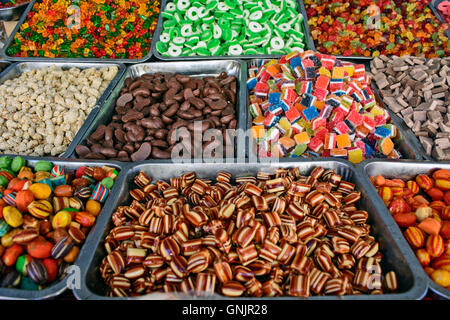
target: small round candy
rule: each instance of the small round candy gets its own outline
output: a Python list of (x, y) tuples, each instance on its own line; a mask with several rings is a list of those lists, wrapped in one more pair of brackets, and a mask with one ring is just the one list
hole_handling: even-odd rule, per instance
[(86, 167), (84, 166), (79, 167), (76, 171), (75, 174), (76, 179), (77, 178), (81, 178), (84, 174), (85, 170)]
[(23, 217), (21, 213), (20, 213), (18, 209), (12, 206), (8, 206), (3, 208), (3, 217), (5, 220), (11, 227), (16, 228), (23, 224)]
[(72, 221), (72, 217), (69, 211), (65, 210), (66, 211), (59, 211), (54, 217), (52, 221), (52, 225), (54, 229), (58, 228), (59, 227), (65, 228), (69, 226)]
[(101, 184), (105, 186), (106, 188), (110, 189), (112, 188), (114, 184), (114, 180), (112, 178), (108, 177), (104, 178), (101, 182)]
[(34, 170), (37, 171), (42, 171), (49, 172), (52, 170), (53, 166), (51, 162), (44, 160), (39, 160), (34, 166)]
[(86, 211), (87, 211), (91, 214), (97, 217), (101, 210), (101, 205), (98, 201), (92, 200), (88, 200), (86, 204)]
[(36, 199), (42, 200), (46, 199), (50, 197), (52, 191), (50, 187), (47, 184), (43, 183), (33, 183), (29, 188), (29, 189), (33, 194)]
[(23, 277), (22, 278), (20, 284), (20, 289), (27, 290), (31, 290), (36, 291), (40, 289), (40, 286), (34, 282), (31, 278), (25, 276)]
[(64, 175), (64, 170), (61, 166), (57, 165), (53, 166), (53, 167), (51, 171), (51, 174), (53, 177), (57, 177), (63, 175)]
[(24, 276), (27, 276), (27, 265), (33, 260), (32, 257), (26, 254), (20, 256), (19, 257), (16, 262), (16, 270), (21, 274)]
[(12, 163), (12, 159), (11, 158), (7, 156), (2, 156), (4, 157), (0, 157), (0, 168), (3, 168), (10, 169), (11, 163)]
[(1, 174), (0, 176), (0, 186), (4, 187), (2, 188), (7, 188), (8, 184), (9, 184), (9, 180), (3, 176)]
[(11, 163), (11, 169), (12, 171), (18, 173), (21, 168), (25, 166), (26, 162), (27, 161), (23, 158), (19, 156), (15, 156), (17, 157), (14, 157)]

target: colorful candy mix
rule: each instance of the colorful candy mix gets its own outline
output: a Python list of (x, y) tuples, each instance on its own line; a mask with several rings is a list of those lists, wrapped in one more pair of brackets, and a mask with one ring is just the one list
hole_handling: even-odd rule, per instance
[(364, 66), (341, 61), (327, 55), (307, 51), (302, 53), (294, 52), (282, 57), (278, 60), (254, 60), (249, 67), (249, 101), (252, 124), (251, 131), (257, 145), (256, 153), (261, 157), (295, 157), (328, 156), (345, 158), (355, 163), (372, 157), (397, 159), (402, 156), (395, 148), (394, 141), (398, 134), (397, 128), (391, 123), (388, 111), (378, 105), (367, 79)]
[(320, 52), (334, 55), (375, 57), (381, 54), (402, 56), (406, 55), (427, 57), (427, 58), (448, 56), (450, 52), (450, 46), (448, 38), (445, 34), (448, 24), (441, 24), (428, 6), (429, 0), (382, 0), (378, 1), (366, 0), (355, 1), (339, 0), (305, 0), (305, 6), (308, 18), (308, 23), (316, 48)]
[(36, 1), (26, 20), (20, 27), (7, 51), (7, 56), (22, 57), (41, 57), (52, 58), (56, 57), (75, 58), (139, 59), (145, 57), (149, 52), (160, 9), (160, 4), (158, 0), (150, 2), (141, 0), (128, 1), (118, 0), (80, 0), (75, 3), (80, 9), (79, 26), (77, 20), (76, 13), (70, 11), (74, 3), (64, 0), (45, 0)]
[(27, 166), (26, 160), (18, 155), (13, 159), (4, 155), (0, 160), (0, 235), (1, 239), (0, 254), (0, 287), (40, 290), (50, 286), (64, 277), (67, 266), (75, 261), (86, 237), (100, 212), (104, 202), (114, 184), (114, 179), (119, 172), (110, 166), (83, 167), (83, 176), (78, 176), (80, 167), (76, 170), (67, 168), (62, 165), (54, 165), (49, 161), (41, 160)]

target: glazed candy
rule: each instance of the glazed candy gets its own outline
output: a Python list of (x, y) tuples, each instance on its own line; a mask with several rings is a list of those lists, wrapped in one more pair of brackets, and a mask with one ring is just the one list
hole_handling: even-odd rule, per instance
[[(58, 57), (75, 58), (141, 59), (149, 53), (160, 10), (160, 1), (149, 2), (141, 0), (128, 1), (118, 0), (81, 0), (74, 3), (66, 0), (45, 0), (36, 1), (32, 9), (27, 15), (27, 19), (20, 27), (7, 51), (7, 56), (22, 57), (40, 57), (53, 58)], [(79, 26), (77, 22), (76, 14), (72, 8), (75, 3), (80, 8)]]
[[(305, 0), (305, 6), (308, 18), (308, 23), (316, 48), (320, 52), (334, 55), (375, 57), (381, 54), (402, 56), (404, 55), (429, 57), (448, 56), (450, 52), (448, 37), (444, 34), (449, 24), (441, 24), (428, 6), (429, 0), (382, 0), (378, 1), (364, 0), (357, 1), (337, 0)], [(379, 19), (373, 18), (379, 14)]]
[(65, 268), (76, 260), (84, 241), (100, 212), (105, 200), (114, 184), (114, 179), (118, 173), (113, 167), (105, 166), (98, 167), (80, 166), (76, 170), (67, 168), (62, 164), (55, 165), (48, 161), (42, 160), (30, 165), (24, 158), (17, 156), (13, 159), (4, 155), (0, 160), (0, 235), (1, 239), (0, 252), (0, 287), (17, 288), (32, 290), (39, 290), (50, 286), (65, 276)]
[(356, 163), (368, 158), (388, 158), (397, 159), (402, 156), (395, 148), (394, 141), (399, 133), (395, 125), (391, 124), (388, 112), (377, 104), (366, 75), (364, 65), (356, 65), (338, 60), (331, 56), (307, 51), (302, 53), (293, 52), (276, 60), (254, 60), (249, 69), (249, 78), (248, 82), (250, 113), (252, 124), (251, 131), (257, 145), (257, 154), (261, 157), (312, 157), (316, 156), (327, 157), (341, 157)]

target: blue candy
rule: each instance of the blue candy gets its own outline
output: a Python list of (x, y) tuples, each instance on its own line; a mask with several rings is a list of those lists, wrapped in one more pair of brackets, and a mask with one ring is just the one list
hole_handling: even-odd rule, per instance
[(303, 109), (303, 114), (306, 119), (306, 120), (310, 121), (319, 116), (319, 113), (316, 107), (312, 106), (308, 108), (304, 110)]
[(302, 98), (301, 102), (300, 103), (307, 108), (311, 107), (313, 105), (316, 98), (312, 95), (308, 93), (305, 93)]
[(384, 138), (389, 137), (391, 134), (391, 130), (387, 128), (383, 127), (379, 127), (375, 130), (375, 134), (377, 137)]
[(268, 100), (271, 105), (279, 103), (281, 98), (281, 93), (279, 92), (271, 92), (268, 97)]
[(294, 69), (298, 66), (301, 66), (301, 59), (298, 55), (297, 57), (295, 57), (291, 59), (290, 60), (290, 65), (292, 69)]
[(273, 114), (276, 115), (278, 115), (282, 113), (283, 111), (282, 105), (279, 102), (278, 104), (274, 104), (269, 106), (268, 111)]
[(53, 184), (53, 187), (56, 187), (61, 185), (65, 185), (66, 184), (66, 180), (64, 175), (60, 175), (62, 176), (58, 176), (50, 179), (52, 184)]
[(251, 90), (255, 88), (257, 83), (257, 79), (255, 78), (251, 78), (247, 80), (247, 86), (248, 90)]

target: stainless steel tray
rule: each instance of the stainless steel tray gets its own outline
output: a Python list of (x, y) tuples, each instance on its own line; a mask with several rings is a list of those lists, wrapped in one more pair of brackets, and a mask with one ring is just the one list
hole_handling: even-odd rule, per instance
[[(100, 104), (100, 111), (92, 122), (90, 122), (88, 127), (80, 137), (77, 144), (86, 145), (86, 140), (96, 129), (99, 125), (103, 124), (107, 125), (111, 121), (112, 117), (115, 113), (115, 102), (121, 91), (124, 86), (125, 78), (130, 77), (135, 78), (143, 74), (161, 72), (168, 73), (177, 73), (184, 74), (196, 77), (211, 76), (216, 76), (224, 71), (231, 75), (236, 76), (238, 85), (236, 95), (237, 136), (235, 142), (235, 157), (245, 158), (244, 137), (240, 133), (246, 128), (247, 114), (245, 105), (246, 101), (245, 96), (247, 67), (243, 62), (236, 60), (222, 60), (220, 61), (163, 62), (136, 64), (128, 67), (125, 74), (115, 88), (109, 98), (102, 104)], [(172, 159), (150, 159), (145, 161), (156, 162), (171, 163)], [(69, 155), (70, 158), (78, 158), (74, 147)]]
[(24, 62), (14, 63), (11, 65), (0, 74), (0, 84), (2, 84), (6, 81), (17, 77), (24, 72), (36, 69), (40, 69), (54, 65), (66, 69), (74, 67), (81, 69), (94, 68), (103, 68), (113, 66), (118, 66), (118, 71), (116, 75), (102, 94), (96, 104), (87, 117), (85, 121), (78, 131), (73, 140), (69, 145), (67, 149), (60, 157), (67, 158), (72, 153), (80, 140), (83, 133), (84, 133), (99, 111), (100, 107), (109, 96), (114, 88), (122, 77), (126, 69), (125, 65), (120, 63), (81, 63), (59, 62), (46, 62), (42, 61), (36, 62)]
[[(387, 178), (391, 178), (410, 179), (419, 174), (428, 174), (434, 169), (450, 169), (450, 162), (432, 162), (406, 161), (382, 161), (366, 160), (361, 166), (366, 176), (371, 176), (382, 175)], [(388, 210), (379, 196), (377, 194), (376, 199), (371, 198), (376, 204), (377, 202), (380, 209), (380, 213), (383, 213), (392, 230), (401, 235), (401, 239), (397, 239), (398, 243), (407, 250), (408, 261), (410, 261), (410, 266), (416, 273), (417, 277), (425, 279), (428, 287), (434, 292), (443, 298), (450, 299), (450, 291), (438, 285), (427, 276), (417, 259), (413, 251), (403, 236), (401, 231), (392, 217)], [(371, 193), (376, 193), (375, 189), (369, 180), (370, 188), (369, 186), (366, 190)]]
[[(128, 167), (117, 197), (111, 207), (116, 208), (120, 205), (128, 205), (131, 199), (128, 192), (133, 186), (133, 179), (141, 170), (152, 178), (153, 182), (159, 179), (165, 180), (194, 170), (200, 178), (215, 178), (217, 172), (223, 170), (233, 174), (233, 178), (251, 174), (255, 175), (259, 171), (273, 173), (274, 169), (280, 167), (299, 167), (303, 175), (310, 173), (314, 167), (319, 166), (328, 169), (334, 169), (347, 180), (356, 184), (356, 188), (361, 191), (360, 207), (370, 213), (368, 222), (372, 227), (371, 232), (380, 244), (380, 250), (384, 256), (382, 267), (384, 271), (393, 270), (397, 273), (399, 281), (399, 293), (378, 295), (334, 296), (317, 296), (308, 298), (312, 300), (340, 300), (421, 299), (425, 294), (427, 289), (425, 280), (422, 274), (416, 272), (415, 268), (421, 267), (414, 263), (412, 253), (407, 250), (405, 241), (397, 242), (402, 236), (398, 229), (394, 229), (386, 211), (381, 210), (383, 203), (374, 201), (375, 195), (374, 191), (368, 188), (368, 179), (364, 177), (362, 169), (351, 166), (348, 162), (336, 160), (332, 161), (320, 159), (312, 161), (284, 162), (277, 164), (251, 164), (247, 163), (229, 164), (170, 164), (137, 163)], [(83, 252), (80, 256), (82, 275), (81, 288), (73, 291), (77, 299), (100, 299), (125, 300), (131, 298), (111, 298), (104, 296), (107, 288), (99, 274), (100, 261), (107, 255), (102, 243), (113, 226), (112, 220), (108, 218), (97, 222), (98, 226), (96, 232), (103, 230), (100, 235), (95, 235), (95, 241), (91, 242), (92, 250)], [(194, 298), (185, 295), (161, 294), (156, 293), (137, 298), (138, 299), (190, 299)], [(265, 298), (267, 300), (300, 300), (299, 298), (287, 297)], [(209, 299), (227, 299), (223, 296), (215, 295)], [(237, 300), (252, 300), (252, 298), (238, 298)]]
[[(265, 58), (269, 59), (274, 58), (279, 58), (283, 55), (250, 55), (230, 56), (226, 55), (218, 56), (188, 56), (170, 57), (162, 56), (156, 49), (156, 44), (159, 40), (163, 29), (162, 25), (163, 23), (163, 19), (160, 13), (157, 29), (155, 31), (154, 41), (155, 45), (153, 48), (154, 51), (153, 54), (157, 59), (166, 61), (197, 60), (212, 59), (216, 60), (227, 59), (246, 59)], [(298, 12), (301, 13), (304, 17), (302, 24), (304, 30), (305, 38), (305, 51), (309, 49), (311, 50), (315, 50), (314, 42), (312, 40), (307, 22), (307, 18), (305, 8), (302, 0), (296, 0), (298, 7)], [(168, 0), (164, 0), (162, 5), (161, 12), (162, 13), (167, 3), (171, 1)]]
[[(389, 113), (391, 117), (391, 122), (398, 128), (400, 135), (398, 138), (393, 141), (396, 147), (402, 154), (404, 158), (420, 160), (422, 159), (423, 154), (408, 133), (401, 125), (398, 118), (383, 104), (379, 96), (375, 93), (375, 97), (379, 105), (383, 106)], [(271, 158), (263, 159), (265, 158), (260, 158), (255, 154), (254, 149), (255, 146), (250, 141), (245, 144), (246, 149), (246, 153), (249, 159), (257, 159), (260, 161), (272, 161)], [(370, 60), (359, 60), (354, 57), (351, 58), (344, 58), (339, 60), (351, 62), (357, 64), (364, 64), (366, 68), (366, 71), (370, 71)], [(245, 91), (245, 100), (247, 104), (247, 131), (248, 133), (251, 127), (251, 118), (249, 114), (248, 105), (249, 93), (246, 86)], [(261, 59), (254, 59), (247, 62), (247, 69), (251, 64), (255, 63)], [(322, 158), (332, 160), (337, 159), (332, 157), (325, 158), (323, 157), (312, 158), (313, 159), (317, 159)], [(294, 159), (303, 159), (300, 157), (298, 158), (286, 158), (292, 161), (298, 161)], [(248, 73), (247, 71), (245, 82), (247, 82)]]
[[(113, 201), (117, 198), (118, 192), (124, 182), (123, 179), (127, 170), (120, 162), (110, 161), (68, 161), (57, 158), (48, 158), (28, 157), (24, 156), (23, 158), (27, 160), (27, 165), (33, 165), (40, 160), (47, 160), (64, 168), (74, 169), (84, 165), (100, 166), (105, 165), (113, 167), (120, 170), (119, 174), (116, 179), (115, 183), (94, 225), (86, 238), (85, 242), (80, 249), (80, 252), (78, 257), (72, 265), (82, 266), (83, 262), (81, 256), (87, 251), (93, 251), (94, 245), (101, 239), (97, 239), (101, 234), (104, 223), (110, 219), (110, 214), (114, 208)], [(53, 298), (63, 293), (67, 288), (67, 283), (66, 278), (42, 290), (37, 291), (12, 288), (0, 288), (0, 299), (26, 299), (37, 300)]]
[(153, 48), (155, 44), (154, 38), (155, 34), (154, 32), (152, 42), (148, 54), (144, 57), (140, 59), (118, 59), (96, 58), (71, 58), (59, 57), (55, 58), (35, 57), (12, 57), (7, 55), (6, 52), (13, 40), (16, 34), (20, 30), (20, 26), (25, 22), (27, 14), (34, 7), (35, 2), (43, 0), (33, 0), (26, 9), (5, 44), (0, 53), (3, 58), (9, 61), (41, 61), (64, 62), (72, 62), (77, 63), (81, 62), (108, 63), (139, 63), (144, 62), (151, 58), (153, 53)]
[(0, 20), (3, 21), (11, 21), (18, 20), (21, 16), (22, 14), (30, 3), (31, 2), (27, 2), (13, 7), (4, 8), (0, 8)]

